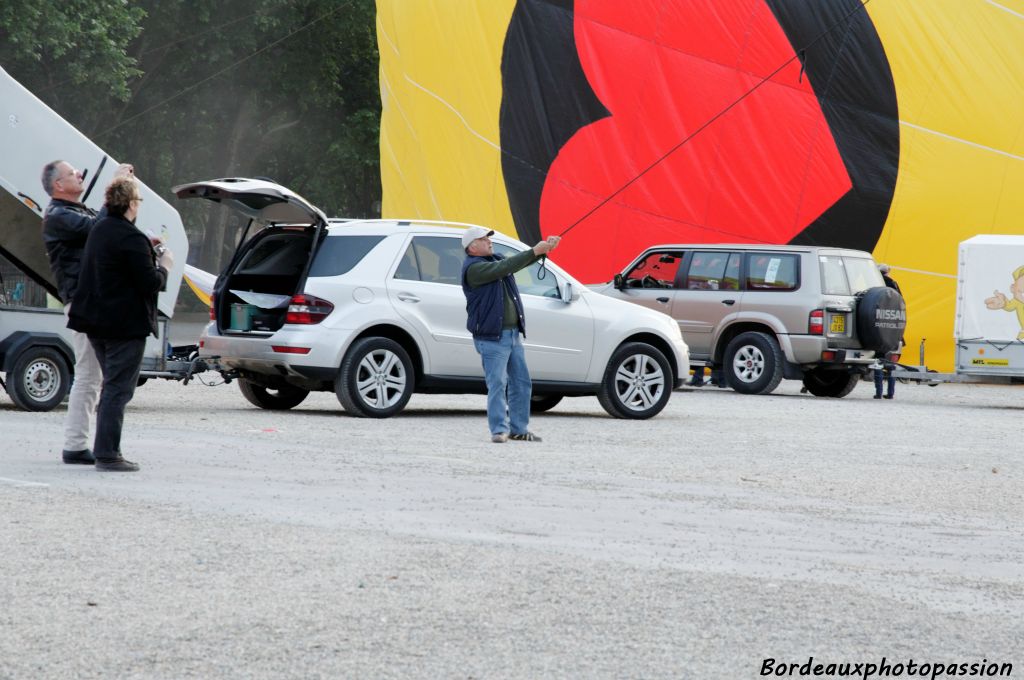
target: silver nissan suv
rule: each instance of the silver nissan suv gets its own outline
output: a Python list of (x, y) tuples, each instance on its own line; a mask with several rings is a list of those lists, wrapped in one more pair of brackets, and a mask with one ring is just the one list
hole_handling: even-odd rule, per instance
[(661, 245), (647, 249), (610, 282), (592, 288), (604, 294), (664, 312), (676, 319), (690, 350), (691, 366), (701, 373), (709, 366), (720, 384), (746, 394), (770, 394), (783, 378), (801, 380), (808, 391), (816, 396), (845, 397), (879, 358), (899, 350), (906, 322), (905, 304), (900, 294), (886, 286), (870, 253), (856, 250), (808, 246), (770, 246), (739, 244)]

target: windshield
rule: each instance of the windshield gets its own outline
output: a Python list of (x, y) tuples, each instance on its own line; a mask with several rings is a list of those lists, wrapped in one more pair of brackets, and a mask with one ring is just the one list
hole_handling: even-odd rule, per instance
[(822, 276), (822, 285), (823, 293), (835, 295), (854, 295), (874, 287), (885, 286), (884, 281), (874, 261), (870, 258), (847, 256), (823, 256), (819, 257)]

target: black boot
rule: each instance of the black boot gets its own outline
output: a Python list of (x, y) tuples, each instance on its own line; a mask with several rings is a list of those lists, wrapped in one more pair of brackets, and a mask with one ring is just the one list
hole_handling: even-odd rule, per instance
[(74, 464), (91, 465), (95, 463), (95, 459), (90, 449), (85, 449), (83, 450), (75, 451), (63, 450), (62, 453), (63, 462), (66, 464)]

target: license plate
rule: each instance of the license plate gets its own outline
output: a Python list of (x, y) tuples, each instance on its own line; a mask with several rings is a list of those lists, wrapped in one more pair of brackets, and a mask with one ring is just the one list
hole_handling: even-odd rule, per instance
[(845, 334), (845, 315), (832, 315), (830, 322), (830, 333), (835, 334)]

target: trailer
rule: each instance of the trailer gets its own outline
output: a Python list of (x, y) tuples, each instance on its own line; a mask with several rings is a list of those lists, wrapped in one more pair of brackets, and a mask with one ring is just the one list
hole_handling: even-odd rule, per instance
[[(67, 160), (85, 174), (86, 189), (80, 202), (97, 210), (102, 204), (104, 187), (110, 182), (119, 163), (0, 68), (0, 372), (6, 375), (0, 382), (18, 408), (45, 412), (57, 406), (68, 394), (73, 377), (74, 357), (63, 308), (42, 239), (40, 222), (49, 198), (42, 189), (40, 175), (44, 164), (57, 159)], [(139, 183), (144, 200), (137, 219), (141, 229), (161, 236), (176, 255), (175, 265), (169, 273), (166, 289), (158, 295), (159, 337), (148, 337), (140, 382), (151, 377), (188, 381), (193, 374), (205, 370), (194, 345), (171, 347), (167, 341), (167, 328), (173, 314), (188, 252), (187, 238), (178, 212), (144, 183)]]
[(928, 370), (925, 360), (925, 340), (920, 343), (918, 365), (898, 365), (892, 375), (898, 379), (935, 385), (946, 382), (997, 384), (1014, 384), (1024, 382), (1024, 235), (979, 235), (959, 243), (956, 305), (954, 330), (955, 350), (955, 365), (952, 373)]

